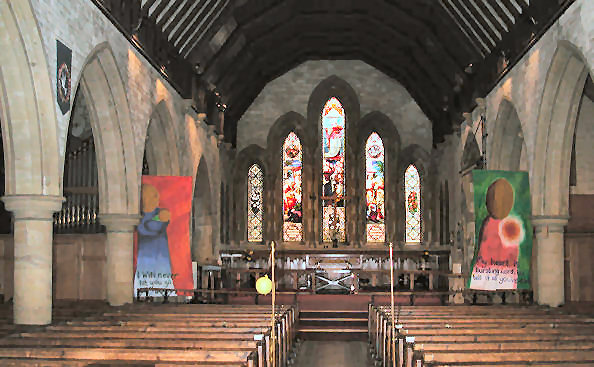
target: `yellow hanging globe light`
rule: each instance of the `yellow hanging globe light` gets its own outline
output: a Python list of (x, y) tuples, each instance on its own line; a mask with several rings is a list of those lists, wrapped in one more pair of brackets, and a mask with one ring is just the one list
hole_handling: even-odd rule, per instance
[(260, 277), (256, 282), (256, 290), (257, 290), (259, 294), (265, 295), (271, 292), (272, 290), (272, 282), (268, 277), (268, 275), (263, 276), (265, 277)]

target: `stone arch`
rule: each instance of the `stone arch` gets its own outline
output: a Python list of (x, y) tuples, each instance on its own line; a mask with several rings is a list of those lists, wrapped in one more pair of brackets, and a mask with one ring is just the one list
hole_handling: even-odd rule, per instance
[[(314, 89), (309, 97), (307, 109), (307, 117), (308, 127), (315, 136), (312, 154), (307, 162), (311, 167), (311, 190), (312, 197), (319, 198), (321, 194), (321, 139), (320, 135), (321, 111), (330, 97), (337, 97), (345, 111), (346, 141), (345, 157), (346, 171), (345, 189), (346, 207), (346, 240), (347, 244), (358, 239), (357, 226), (358, 206), (355, 199), (357, 195), (356, 188), (357, 143), (358, 139), (356, 125), (360, 118), (360, 104), (358, 96), (353, 87), (343, 79), (334, 74), (321, 81)], [(312, 235), (311, 241), (321, 242), (321, 234), (322, 220), (321, 215), (315, 215), (313, 222)], [(319, 210), (315, 211), (321, 213), (321, 200), (311, 200)]]
[(282, 242), (283, 215), (282, 210), (282, 169), (281, 165), (282, 149), (285, 139), (290, 132), (294, 132), (300, 139), (303, 151), (302, 185), (303, 225), (303, 241), (309, 241), (313, 230), (311, 220), (314, 216), (310, 200), (307, 199), (312, 190), (311, 185), (312, 170), (311, 165), (311, 158), (316, 140), (315, 132), (308, 128), (308, 122), (301, 114), (291, 111), (277, 119), (269, 131), (267, 139), (267, 158), (266, 165), (267, 169), (264, 185), (272, 189), (264, 190), (264, 200), (269, 208), (265, 217), (265, 229), (264, 234), (268, 239)]
[(565, 258), (564, 228), (569, 217), (569, 182), (574, 132), (583, 90), (589, 70), (584, 58), (577, 48), (568, 42), (561, 40), (552, 59), (545, 82), (537, 123), (536, 139), (532, 173), (532, 206), (536, 245), (533, 252), (535, 260), (533, 272), (533, 287), (537, 303), (553, 306), (564, 304)]
[(589, 69), (582, 54), (570, 42), (560, 41), (547, 74), (537, 122), (536, 140), (534, 157), (539, 159), (534, 159), (532, 175), (533, 179), (533, 214), (539, 216), (558, 217), (567, 218), (568, 214), (570, 164), (574, 130), (582, 93)]
[(472, 180), (471, 169), (475, 166), (481, 167), (481, 154), (475, 134), (472, 131), (472, 127), (470, 127), (467, 133), (463, 151), (460, 159), (461, 175), (460, 180), (461, 200), (460, 200), (462, 219), (462, 223), (464, 235), (463, 242), (463, 248), (464, 266), (463, 271), (467, 272), (470, 268), (473, 254), (474, 254), (475, 230), (473, 185)]
[(401, 139), (397, 129), (393, 122), (388, 116), (381, 112), (377, 111), (372, 111), (361, 118), (356, 125), (357, 134), (356, 151), (356, 164), (351, 168), (357, 170), (355, 190), (361, 198), (357, 203), (356, 219), (358, 237), (354, 240), (364, 244), (366, 240), (366, 200), (363, 194), (365, 191), (365, 173), (366, 168), (365, 153), (365, 147), (367, 140), (371, 133), (377, 132), (384, 144), (385, 164), (384, 174), (385, 186), (385, 218), (386, 242), (394, 242), (398, 241), (397, 232), (397, 223), (400, 218), (396, 200), (388, 199), (398, 197), (398, 162), (401, 145)]
[[(421, 229), (422, 233), (421, 240), (421, 244), (430, 240), (430, 236), (431, 220), (430, 216), (432, 201), (432, 193), (433, 181), (428, 175), (431, 170), (431, 159), (430, 154), (417, 144), (411, 144), (402, 150), (400, 153), (398, 169), (398, 181), (396, 181), (398, 193), (397, 200), (399, 218), (406, 218), (405, 205), (404, 182), (404, 174), (409, 165), (414, 164), (418, 171), (420, 180), (421, 196), (420, 205), (421, 203)], [(399, 235), (397, 240), (404, 243), (405, 239), (405, 225), (404, 220), (399, 220), (397, 226)]]
[(164, 101), (163, 100), (155, 106), (148, 125), (147, 130), (145, 146), (145, 154), (149, 169), (149, 173), (153, 175), (167, 175), (176, 176), (180, 175), (179, 151), (178, 150), (175, 129), (171, 115)]
[(101, 214), (139, 214), (139, 179), (134, 148), (134, 141), (128, 101), (125, 87), (111, 49), (107, 42), (97, 46), (87, 59), (81, 75), (79, 83), (88, 100), (89, 113), (96, 147), (98, 174), (99, 196), (99, 206)]
[(216, 202), (213, 198), (213, 192), (209, 173), (208, 164), (204, 156), (199, 161), (196, 175), (193, 195), (192, 218), (192, 242), (191, 246), (192, 260), (197, 261), (202, 264), (215, 262), (215, 252), (216, 240), (217, 235), (215, 230), (216, 214), (215, 206)]
[(526, 166), (522, 159), (526, 151), (526, 147), (522, 127), (516, 109), (510, 100), (503, 99), (500, 104), (491, 141), (490, 158), (488, 161), (488, 169), (517, 171)]
[(57, 121), (55, 102), (48, 66), (41, 39), (39, 28), (29, 1), (18, 1), (14, 2), (0, 1), (0, 48), (5, 51), (0, 53), (0, 119), (2, 127), (5, 157), (6, 183), (6, 195), (20, 195), (27, 194), (59, 196), (61, 192), (61, 173), (58, 142)]
[[(242, 150), (237, 155), (233, 174), (234, 200), (234, 207), (235, 227), (232, 232), (234, 241), (238, 242), (247, 241), (247, 225), (246, 221), (247, 205), (247, 176), (249, 168), (254, 164), (258, 164), (264, 172), (264, 198), (268, 189), (267, 182), (268, 168), (266, 164), (266, 151), (258, 145), (252, 144)], [(267, 224), (271, 217), (263, 216), (263, 240), (268, 241), (268, 234), (271, 229)], [(272, 207), (264, 200), (264, 204), (268, 209)]]

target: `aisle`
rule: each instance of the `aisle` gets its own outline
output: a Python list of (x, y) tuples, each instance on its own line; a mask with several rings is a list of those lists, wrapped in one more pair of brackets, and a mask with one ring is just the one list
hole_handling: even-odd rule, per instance
[(369, 366), (368, 358), (368, 346), (367, 342), (357, 341), (314, 341), (306, 340), (300, 348), (297, 361), (295, 367), (365, 367)]

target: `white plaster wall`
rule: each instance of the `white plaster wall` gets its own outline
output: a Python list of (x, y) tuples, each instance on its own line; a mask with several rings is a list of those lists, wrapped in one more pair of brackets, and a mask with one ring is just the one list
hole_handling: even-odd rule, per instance
[(576, 174), (576, 186), (570, 188), (572, 194), (594, 194), (594, 106), (594, 102), (585, 96), (583, 96), (578, 117), (575, 140)]
[(316, 86), (329, 76), (336, 75), (350, 84), (358, 95), (361, 111), (361, 117), (374, 110), (384, 112), (396, 125), (404, 146), (415, 143), (430, 152), (432, 145), (432, 127), (431, 123), (404, 87), (394, 80), (366, 63), (356, 60), (324, 60), (322, 61), (307, 61), (267, 84), (238, 122), (237, 143), (237, 150), (240, 151), (251, 144), (256, 144), (266, 149), (268, 131), (277, 118), (289, 111), (294, 111), (306, 117), (309, 97)]

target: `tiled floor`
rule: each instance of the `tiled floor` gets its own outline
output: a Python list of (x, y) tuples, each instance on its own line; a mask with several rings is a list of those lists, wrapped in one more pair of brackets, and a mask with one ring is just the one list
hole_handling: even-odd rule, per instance
[(338, 341), (305, 341), (301, 346), (298, 355), (296, 367), (365, 367), (370, 366), (369, 362), (368, 343), (359, 341), (350, 341), (346, 342)]

